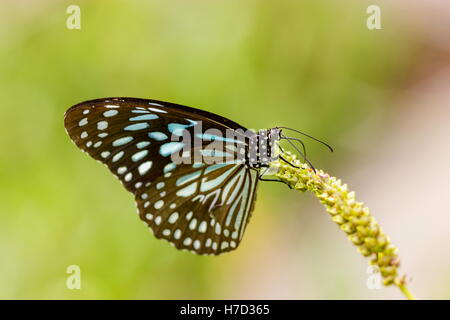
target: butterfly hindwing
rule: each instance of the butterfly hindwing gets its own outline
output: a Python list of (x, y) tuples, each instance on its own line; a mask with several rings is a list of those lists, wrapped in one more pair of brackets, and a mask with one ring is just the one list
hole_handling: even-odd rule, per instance
[(192, 251), (199, 254), (218, 254), (235, 249), (238, 245), (241, 239), (249, 218), (256, 193), (257, 179), (257, 171), (249, 169), (242, 165), (230, 164), (211, 171), (207, 175), (208, 166), (189, 170), (185, 167), (172, 173), (177, 175), (171, 179), (159, 178), (141, 193), (136, 194), (136, 199), (141, 219), (151, 227), (156, 237), (168, 240), (178, 248)]

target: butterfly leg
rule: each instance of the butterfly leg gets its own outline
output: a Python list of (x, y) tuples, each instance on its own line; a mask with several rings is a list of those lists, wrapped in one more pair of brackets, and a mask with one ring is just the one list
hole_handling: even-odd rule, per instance
[(291, 163), (280, 155), (279, 154), (279, 158), (288, 164), (295, 168), (299, 168), (299, 167), (294, 165), (294, 164)]
[(283, 183), (287, 185), (288, 185), (288, 186), (291, 190), (292, 188), (290, 185), (283, 181), (281, 181), (277, 179), (268, 179), (262, 178), (266, 173), (269, 169), (268, 167), (264, 172), (260, 173), (258, 177), (258, 180), (262, 181), (266, 181), (279, 182)]
[(291, 189), (293, 189), (289, 184), (283, 181), (282, 181), (275, 179), (265, 179), (260, 177), (258, 178), (260, 181), (264, 181), (279, 182), (285, 184)]

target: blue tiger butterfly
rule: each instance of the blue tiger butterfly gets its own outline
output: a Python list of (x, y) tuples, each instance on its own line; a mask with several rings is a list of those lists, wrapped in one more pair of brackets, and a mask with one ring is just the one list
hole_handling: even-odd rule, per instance
[[(64, 118), (65, 128), (72, 141), (83, 151), (104, 164), (122, 183), (127, 190), (134, 194), (140, 218), (150, 227), (156, 238), (165, 239), (178, 248), (205, 255), (216, 255), (238, 248), (254, 207), (258, 180), (262, 180), (261, 169), (277, 158), (274, 151), (275, 145), (282, 136), (280, 127), (254, 132), (228, 119), (206, 111), (162, 101), (132, 98), (103, 98), (79, 103), (68, 109)], [(230, 131), (234, 134), (230, 139), (224, 134)], [(193, 139), (179, 141), (184, 137)]]

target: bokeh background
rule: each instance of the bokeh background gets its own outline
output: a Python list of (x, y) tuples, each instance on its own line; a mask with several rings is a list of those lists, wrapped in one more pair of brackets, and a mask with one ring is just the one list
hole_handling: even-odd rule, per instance
[[(77, 150), (63, 130), (63, 114), (68, 107), (83, 100), (111, 96), (126, 96), (159, 99), (197, 107), (224, 115), (252, 129), (283, 125), (303, 130), (334, 145), (336, 151), (333, 155), (314, 142), (307, 141), (309, 156), (316, 166), (342, 178), (370, 208), (401, 253), (402, 270), (413, 278), (410, 288), (420, 298), (450, 299), (450, 211), (448, 203), (450, 171), (450, 6), (448, 1), (296, 1), (292, 0), (256, 1), (159, 0), (145, 1), (2, 1), (0, 5), (0, 266), (0, 299), (248, 299), (402, 299), (396, 288), (367, 289), (367, 263), (332, 222), (313, 195), (296, 193), (277, 183), (260, 183), (256, 208), (241, 246), (236, 251), (217, 257), (201, 257), (175, 250), (165, 242), (154, 239), (136, 216), (133, 198), (104, 167)], [(367, 6), (375, 3), (381, 7), (382, 30), (367, 30)], [(70, 290), (66, 288), (66, 267), (77, 264), (81, 269), (81, 290)], [(73, 3), (81, 7), (81, 30), (66, 29), (67, 7)]]

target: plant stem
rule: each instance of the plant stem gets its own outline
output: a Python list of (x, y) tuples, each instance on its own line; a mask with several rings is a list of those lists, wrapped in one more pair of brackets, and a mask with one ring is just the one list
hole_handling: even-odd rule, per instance
[(292, 154), (286, 151), (278, 160), (271, 163), (271, 171), (278, 179), (287, 184), (292, 188), (301, 191), (311, 191), (325, 207), (331, 218), (347, 236), (350, 241), (355, 245), (363, 256), (370, 258), (370, 264), (377, 267), (386, 286), (395, 285), (400, 289), (407, 299), (415, 299), (409, 291), (406, 286), (406, 277), (397, 275), (400, 262), (397, 252), (397, 248), (390, 243), (389, 237), (385, 234), (368, 209), (362, 202), (356, 201), (354, 192), (349, 191), (346, 184), (344, 184), (338, 179), (327, 174), (321, 170), (313, 170), (307, 164), (300, 161)]
[(406, 285), (407, 284), (397, 284), (397, 286), (405, 296), (408, 300), (416, 300), (414, 296), (409, 290)]

